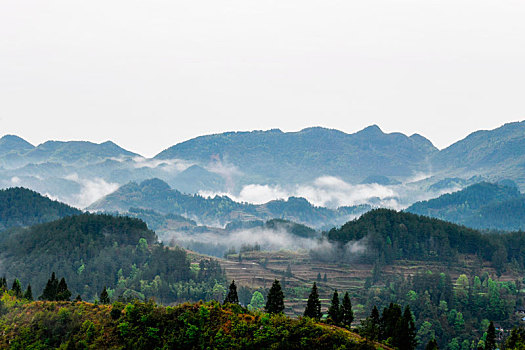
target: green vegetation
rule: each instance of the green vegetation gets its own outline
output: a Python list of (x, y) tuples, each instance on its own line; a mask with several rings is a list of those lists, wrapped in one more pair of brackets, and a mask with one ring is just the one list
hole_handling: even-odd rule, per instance
[(55, 201), (43, 196), (38, 193), (28, 189), (18, 187), (0, 190), (0, 231), (14, 227), (21, 227), (30, 226), (55, 220), (68, 216), (81, 214), (81, 211), (62, 203)]
[(385, 209), (378, 209), (366, 213), (358, 219), (347, 223), (338, 229), (333, 229), (325, 234), (328, 239), (341, 245), (361, 241), (367, 248), (364, 258), (371, 262), (382, 264), (402, 259), (426, 261), (438, 261), (445, 263), (458, 261), (460, 254), (472, 254), (482, 261), (490, 261), (500, 274), (504, 269), (525, 269), (525, 232), (517, 232), (502, 234), (483, 234), (478, 231), (436, 219)]
[(222, 306), (216, 302), (191, 304), (187, 303), (174, 307), (163, 307), (152, 302), (114, 303), (110, 305), (99, 305), (82, 302), (30, 302), (17, 298), (10, 292), (3, 292), (0, 303), (1, 308), (0, 323), (0, 347), (7, 349), (146, 349), (164, 349), (168, 348), (187, 349), (213, 348), (218, 349), (276, 348), (281, 349), (325, 348), (330, 349), (386, 349), (386, 347), (371, 343), (346, 330), (315, 322), (307, 318), (298, 320), (289, 318), (281, 314), (270, 315), (259, 312), (251, 312), (237, 305), (229, 304)]
[[(16, 231), (1, 245), (2, 257), (2, 270), (10, 277), (18, 276), (23, 280), (27, 281), (37, 290), (43, 289), (52, 272), (59, 271), (68, 282), (68, 287), (73, 296), (79, 294), (86, 300), (98, 299), (97, 295), (107, 286), (107, 293), (114, 299), (119, 297), (147, 299), (153, 297), (164, 303), (180, 301), (207, 299), (212, 295), (213, 286), (217, 283), (224, 283), (224, 275), (219, 265), (212, 260), (202, 260), (197, 271), (192, 271), (185, 251), (179, 248), (169, 249), (156, 242), (156, 234), (148, 229), (145, 223), (137, 219), (104, 215), (82, 214)], [(58, 300), (47, 296), (44, 300)]]
[(449, 194), (445, 194), (435, 199), (416, 203), (410, 206), (406, 211), (416, 214), (433, 217), (478, 229), (507, 230), (521, 230), (525, 229), (525, 196), (520, 193), (516, 187), (511, 187), (503, 185), (484, 182), (472, 185), (460, 191)]

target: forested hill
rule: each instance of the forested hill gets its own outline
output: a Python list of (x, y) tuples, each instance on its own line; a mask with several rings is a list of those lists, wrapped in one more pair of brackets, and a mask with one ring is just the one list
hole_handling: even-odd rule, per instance
[(36, 192), (28, 189), (18, 187), (0, 190), (0, 231), (9, 228), (19, 226), (30, 226), (36, 224), (47, 222), (62, 218), (68, 216), (81, 214), (81, 211), (62, 203), (55, 201), (43, 196)]
[(387, 262), (400, 259), (425, 260), (434, 260), (444, 262), (456, 260), (458, 254), (471, 254), (476, 255), (481, 259), (492, 262), (496, 268), (501, 269), (508, 263), (513, 263), (521, 268), (525, 268), (525, 232), (519, 232), (500, 234), (483, 234), (476, 230), (444, 221), (408, 213), (384, 209), (375, 209), (363, 215), (359, 219), (348, 222), (339, 229), (334, 228), (325, 234), (329, 240), (343, 244), (360, 241), (367, 246), (367, 254), (370, 258)]
[(472, 185), (462, 190), (449, 194), (445, 194), (437, 198), (426, 201), (418, 202), (406, 209), (407, 212), (434, 217), (478, 229), (511, 230), (525, 230), (525, 196), (520, 193), (516, 187), (484, 182)]
[(134, 182), (122, 186), (117, 190), (91, 205), (87, 210), (114, 212), (126, 212), (131, 208), (150, 209), (162, 214), (179, 214), (207, 225), (214, 225), (218, 223), (222, 225), (238, 220), (251, 220), (255, 219), (268, 220), (275, 218), (280, 218), (311, 226), (317, 227), (329, 224), (341, 224), (353, 216), (359, 215), (371, 208), (367, 205), (363, 205), (333, 209), (313, 206), (304, 198), (291, 197), (287, 200), (276, 200), (260, 205), (236, 202), (226, 196), (216, 196), (210, 199), (199, 195), (187, 195), (173, 189), (164, 181), (157, 179), (149, 179), (138, 184)]
[(155, 159), (184, 159), (207, 164), (213, 159), (220, 159), (236, 166), (245, 174), (264, 181), (269, 180), (279, 183), (294, 183), (308, 181), (327, 174), (338, 176), (347, 181), (361, 181), (370, 175), (399, 176), (409, 176), (418, 171), (427, 171), (425, 160), (437, 151), (430, 141), (416, 134), (409, 137), (400, 133), (383, 133), (378, 126), (373, 125), (353, 134), (349, 134), (336, 130), (317, 127), (304, 129), (298, 132), (283, 132), (277, 129), (265, 131), (239, 132), (232, 132), (198, 137), (170, 147), (157, 155)]
[[(114, 290), (115, 296), (126, 295), (141, 298), (157, 297), (159, 301), (172, 302), (178, 297), (175, 288), (169, 294), (171, 299), (164, 299), (173, 284), (191, 280), (190, 270), (185, 251), (178, 249), (169, 250), (156, 242), (156, 236), (142, 220), (126, 217), (117, 217), (106, 215), (82, 214), (18, 230), (0, 245), (1, 258), (0, 275), (4, 274), (9, 278), (16, 277), (31, 284), (35, 291), (42, 290), (51, 273), (55, 271), (65, 278), (73, 295), (80, 294), (83, 299), (92, 300), (105, 286)], [(149, 287), (155, 278), (156, 289)], [(221, 276), (215, 276), (219, 281)]]

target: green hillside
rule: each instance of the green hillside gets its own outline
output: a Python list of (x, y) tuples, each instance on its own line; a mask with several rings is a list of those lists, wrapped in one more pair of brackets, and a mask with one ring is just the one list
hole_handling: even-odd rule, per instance
[[(57, 272), (66, 279), (73, 295), (80, 294), (84, 300), (94, 300), (106, 285), (114, 297), (127, 296), (142, 299), (154, 297), (163, 302), (205, 299), (215, 283), (223, 281), (222, 271), (211, 261), (203, 266), (199, 274), (191, 270), (185, 251), (181, 249), (169, 249), (156, 242), (157, 238), (154, 232), (148, 229), (143, 221), (127, 217), (117, 217), (106, 215), (83, 214), (15, 231), (0, 247), (2, 263), (0, 273), (10, 278), (17, 277), (31, 284), (35, 290), (42, 290), (52, 272)], [(192, 284), (191, 292), (181, 288), (188, 283)]]
[(79, 215), (81, 211), (62, 203), (55, 201), (43, 196), (38, 193), (28, 189), (18, 187), (0, 190), (0, 231), (13, 227), (23, 227), (51, 221), (64, 217), (74, 215)]
[(0, 318), (0, 347), (4, 349), (93, 349), (204, 349), (208, 348), (221, 349), (352, 349), (359, 350), (390, 349), (385, 346), (367, 342), (356, 334), (344, 329), (315, 322), (309, 319), (298, 320), (279, 315), (270, 315), (258, 312), (251, 312), (236, 305), (221, 306), (218, 302), (191, 304), (184, 304), (174, 307), (164, 307), (149, 303), (136, 302), (131, 304), (96, 305), (83, 302), (26, 302), (17, 300), (6, 293), (2, 298), (2, 314)]
[(408, 212), (433, 217), (478, 229), (509, 230), (525, 230), (525, 197), (516, 189), (518, 188), (484, 182), (470, 186), (462, 190), (449, 194), (445, 194), (435, 199), (415, 203), (405, 210)]

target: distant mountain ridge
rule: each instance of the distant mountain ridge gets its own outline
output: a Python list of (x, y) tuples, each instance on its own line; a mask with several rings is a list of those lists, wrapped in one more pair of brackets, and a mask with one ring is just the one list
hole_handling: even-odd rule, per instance
[(454, 193), (446, 194), (434, 199), (415, 203), (405, 210), (408, 212), (436, 218), (478, 229), (509, 230), (525, 230), (525, 196), (515, 187), (499, 184), (484, 182), (472, 185)]
[(284, 219), (310, 226), (318, 227), (322, 225), (333, 225), (345, 222), (350, 218), (361, 214), (371, 208), (367, 205), (363, 205), (351, 207), (342, 207), (334, 210), (321, 207), (315, 207), (303, 198), (291, 197), (287, 200), (276, 200), (260, 205), (236, 202), (226, 196), (216, 196), (212, 198), (206, 198), (202, 196), (185, 194), (173, 189), (165, 182), (159, 179), (151, 179), (138, 183), (132, 182), (127, 184), (88, 207), (89, 211), (126, 212), (133, 208), (152, 210), (161, 214), (173, 214), (182, 215), (188, 218), (199, 221), (206, 225), (218, 225), (222, 226), (232, 221), (267, 220), (278, 218)]
[(138, 154), (128, 151), (120, 147), (111, 141), (107, 141), (99, 144), (86, 141), (47, 141), (35, 147), (31, 144), (18, 136), (10, 135), (5, 135), (0, 140), (0, 165), (7, 167), (18, 167), (33, 163), (54, 162), (65, 164), (86, 164), (91, 162), (100, 161), (110, 158), (131, 157), (139, 156)]
[(430, 141), (419, 135), (406, 136), (400, 133), (384, 134), (377, 125), (373, 125), (353, 134), (347, 134), (341, 131), (317, 127), (309, 128), (296, 132), (286, 132), (276, 129), (266, 131), (234, 132), (202, 136), (175, 145), (159, 153), (154, 159), (185, 159), (206, 163), (218, 161), (234, 165), (252, 179), (281, 183), (312, 180), (320, 176), (327, 175), (338, 176), (347, 181), (360, 181), (371, 175), (398, 176), (404, 177), (412, 175), (414, 172), (426, 170), (426, 161), (437, 150)]
[(30, 188), (75, 206), (83, 208), (129, 182), (139, 183), (148, 179), (159, 178), (182, 193), (228, 193), (239, 198), (253, 198), (239, 195), (247, 185), (263, 185), (256, 190), (268, 190), (267, 196), (272, 196), (274, 191), (280, 194), (306, 196), (303, 191), (294, 191), (299, 187), (307, 187), (313, 203), (325, 189), (321, 186), (337, 186), (315, 181), (327, 176), (347, 182), (349, 191), (356, 185), (375, 189), (371, 196), (357, 201), (374, 205), (387, 203), (383, 198), (392, 198), (396, 208), (410, 205), (415, 201), (459, 189), (479, 181), (496, 182), (506, 178), (513, 181), (525, 192), (525, 121), (506, 124), (494, 130), (475, 132), (440, 152), (429, 140), (418, 134), (408, 136), (401, 133), (385, 133), (375, 124), (351, 135), (337, 130), (318, 127), (307, 128), (296, 132), (284, 132), (278, 129), (246, 132), (231, 132), (197, 137), (177, 144), (148, 159), (126, 150), (110, 141), (99, 144), (81, 141), (49, 141), (35, 146), (17, 136), (7, 135), (0, 139), (0, 188), (19, 186)]

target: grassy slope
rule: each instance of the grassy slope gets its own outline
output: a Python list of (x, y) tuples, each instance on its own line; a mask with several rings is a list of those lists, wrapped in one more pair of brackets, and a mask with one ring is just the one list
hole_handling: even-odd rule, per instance
[(139, 303), (124, 305), (96, 305), (84, 302), (22, 302), (4, 292), (2, 299), (2, 315), (0, 319), (0, 348), (21, 349), (49, 349), (53, 348), (72, 349), (115, 349), (200, 348), (238, 349), (251, 348), (270, 348), (297, 349), (302, 348), (387, 349), (387, 347), (366, 342), (356, 334), (340, 328), (302, 319), (291, 319), (282, 315), (270, 316), (266, 314), (249, 312), (237, 306), (224, 307), (214, 302), (210, 303), (184, 304), (174, 307), (164, 307), (149, 303)]

